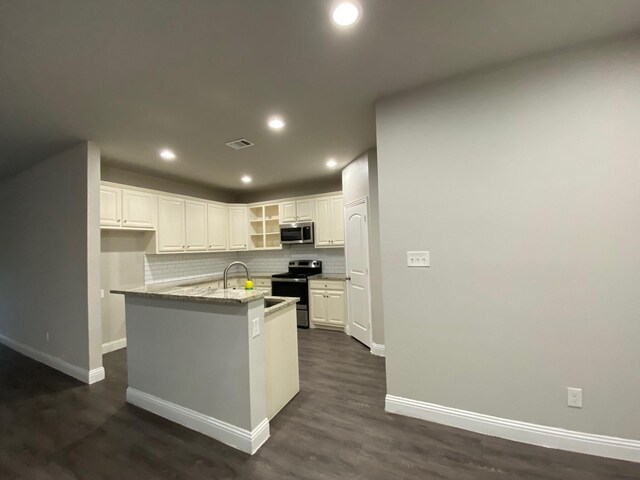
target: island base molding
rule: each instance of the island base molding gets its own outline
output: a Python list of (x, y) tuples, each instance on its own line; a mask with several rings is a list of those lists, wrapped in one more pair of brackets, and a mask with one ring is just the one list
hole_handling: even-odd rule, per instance
[(46, 365), (78, 380), (87, 384), (92, 384), (104, 380), (105, 376), (105, 371), (103, 367), (90, 370), (72, 364), (60, 358), (33, 348), (27, 345), (4, 336), (0, 334), (0, 343), (38, 362)]
[(250, 431), (162, 399), (128, 386), (126, 393), (127, 402), (169, 420), (208, 436), (246, 453), (253, 454), (266, 442), (270, 435), (269, 422), (266, 417), (256, 428)]
[(385, 395), (385, 412), (411, 417), (487, 435), (544, 447), (634, 462), (640, 462), (640, 441), (573, 431), (501, 418), (438, 405), (391, 395)]
[(102, 344), (102, 353), (104, 354), (119, 350), (127, 347), (127, 338), (123, 338), (109, 342), (107, 342)]

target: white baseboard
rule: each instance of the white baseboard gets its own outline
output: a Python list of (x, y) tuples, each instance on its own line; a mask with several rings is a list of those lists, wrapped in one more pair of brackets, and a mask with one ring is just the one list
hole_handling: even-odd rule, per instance
[(102, 344), (102, 353), (104, 354), (108, 353), (124, 348), (126, 348), (127, 344), (127, 340), (125, 336), (125, 338), (120, 339), (105, 343)]
[(85, 383), (90, 384), (103, 380), (105, 377), (105, 372), (103, 366), (90, 371), (87, 369), (71, 364), (64, 360), (21, 343), (4, 336), (0, 334), (0, 342), (10, 348), (30, 358), (79, 380)]
[(105, 379), (105, 371), (103, 367), (98, 367), (100, 368), (90, 370), (89, 372), (88, 379), (88, 384), (92, 384), (101, 381)]
[(383, 344), (377, 344), (373, 342), (372, 341), (371, 352), (372, 354), (378, 356), (385, 357), (385, 345)]
[(269, 423), (267, 417), (252, 431), (247, 430), (162, 399), (128, 386), (126, 394), (127, 402), (174, 422), (213, 438), (230, 446), (253, 455), (266, 441), (270, 436)]
[(640, 462), (640, 441), (579, 432), (500, 418), (390, 395), (386, 395), (385, 408), (387, 412), (408, 416), (492, 436), (545, 447), (635, 462)]

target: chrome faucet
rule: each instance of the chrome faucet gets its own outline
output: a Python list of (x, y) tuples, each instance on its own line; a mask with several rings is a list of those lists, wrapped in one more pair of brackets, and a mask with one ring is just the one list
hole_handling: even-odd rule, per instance
[(247, 279), (249, 280), (251, 279), (247, 265), (244, 263), (239, 261), (235, 261), (231, 263), (225, 268), (223, 275), (223, 288), (226, 289), (228, 288), (228, 283), (227, 278), (230, 268), (236, 265), (242, 266), (245, 270), (247, 275)]

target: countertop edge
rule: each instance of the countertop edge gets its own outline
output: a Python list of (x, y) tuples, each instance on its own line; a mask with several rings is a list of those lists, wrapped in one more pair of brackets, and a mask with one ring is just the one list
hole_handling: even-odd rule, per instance
[(265, 296), (265, 298), (270, 299), (281, 299), (285, 301), (268, 308), (265, 308), (265, 319), (270, 315), (286, 308), (293, 306), (301, 300), (297, 297), (291, 297), (269, 296)]
[(145, 298), (149, 298), (195, 302), (217, 304), (244, 304), (261, 299), (265, 297), (265, 293), (256, 290), (252, 291), (253, 295), (248, 298), (217, 298), (193, 295), (180, 295), (163, 293), (143, 292), (138, 292), (127, 290), (114, 290), (109, 291), (113, 294), (121, 294), (127, 296), (132, 296)]

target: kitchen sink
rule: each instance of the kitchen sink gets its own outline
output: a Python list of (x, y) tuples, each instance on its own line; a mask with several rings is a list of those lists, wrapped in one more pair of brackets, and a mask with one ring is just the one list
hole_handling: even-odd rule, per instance
[(287, 300), (272, 298), (266, 298), (265, 296), (264, 301), (264, 308), (268, 308), (282, 303), (286, 301)]

